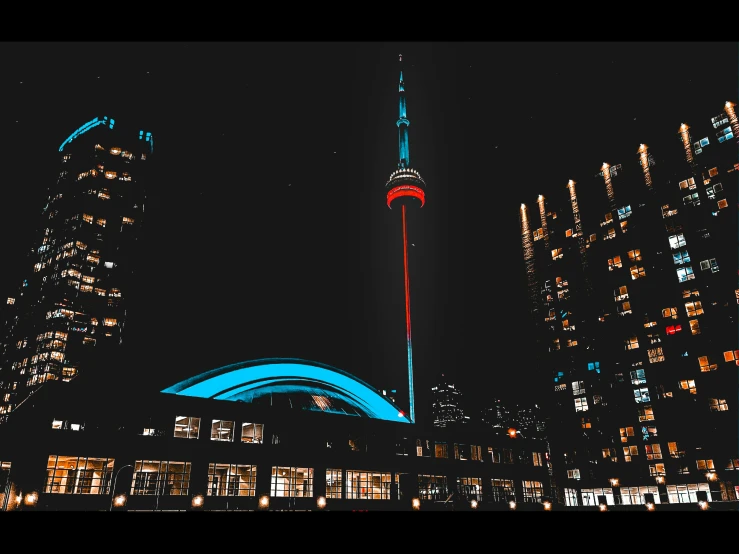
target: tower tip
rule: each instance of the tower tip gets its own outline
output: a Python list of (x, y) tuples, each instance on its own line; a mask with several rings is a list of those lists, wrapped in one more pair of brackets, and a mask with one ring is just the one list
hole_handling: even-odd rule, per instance
[(402, 62), (402, 54), (399, 54), (399, 61)]

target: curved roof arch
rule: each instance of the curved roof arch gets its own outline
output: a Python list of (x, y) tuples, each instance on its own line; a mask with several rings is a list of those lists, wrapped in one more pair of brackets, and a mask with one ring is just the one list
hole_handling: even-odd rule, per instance
[(409, 419), (390, 401), (365, 382), (342, 370), (318, 362), (292, 358), (269, 358), (236, 363), (207, 371), (182, 381), (160, 392), (171, 394), (212, 399), (250, 402), (257, 398), (271, 394), (306, 394), (328, 397), (347, 404), (358, 413), (371, 418), (410, 423)]

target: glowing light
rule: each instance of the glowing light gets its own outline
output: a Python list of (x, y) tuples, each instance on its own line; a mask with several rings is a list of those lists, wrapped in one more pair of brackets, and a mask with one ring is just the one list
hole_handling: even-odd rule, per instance
[(604, 162), (603, 166), (601, 168), (605, 182), (606, 186), (606, 190), (609, 201), (612, 205), (615, 200), (614, 194), (611, 177), (610, 165)]
[(126, 504), (127, 498), (125, 494), (120, 494), (114, 498), (114, 506), (117, 507), (122, 507)]
[(665, 477), (663, 476), (657, 476), (656, 478), (656, 482), (659, 484), (664, 484), (665, 482)]
[(739, 121), (736, 113), (734, 109), (735, 104), (729, 101), (728, 100), (725, 104), (724, 108), (728, 116), (733, 133), (734, 137), (739, 136)]
[(264, 509), (268, 509), (270, 500), (269, 501), (269, 496), (265, 495), (261, 495), (259, 499), (259, 508), (264, 510)]
[(680, 133), (687, 159), (688, 163), (692, 164), (694, 160), (693, 155), (689, 132), (689, 126), (683, 123), (680, 128)]
[(420, 499), (416, 498), (413, 498), (412, 501), (412, 508), (415, 510), (420, 510), (421, 504)]
[(708, 502), (702, 500), (698, 502), (698, 505), (701, 510), (706, 510), (710, 507), (709, 506)]
[(619, 480), (616, 478), (611, 478), (610, 481), (610, 485), (611, 483), (612, 487), (616, 487), (619, 486)]
[(407, 418), (399, 419), (397, 406), (381, 395), (368, 384), (346, 372), (321, 363), (297, 359), (281, 358), (274, 358), (242, 362), (211, 370), (182, 381), (162, 391), (164, 393), (221, 400), (242, 401), (250, 402), (255, 398), (276, 392), (304, 392), (341, 399), (369, 417), (387, 420), (409, 422)]
[(527, 282), (529, 297), (533, 311), (537, 311), (538, 307), (537, 297), (538, 289), (536, 278), (535, 263), (532, 234), (530, 227), (526, 204), (521, 204), (520, 213), (520, 219), (522, 243), (527, 278)]
[(26, 505), (31, 506), (35, 505), (37, 503), (38, 499), (38, 493), (34, 492), (33, 492), (26, 494), (24, 501)]
[(192, 507), (197, 508), (203, 506), (204, 502), (204, 497), (201, 495), (197, 495), (192, 498)]
[(326, 506), (326, 498), (323, 496), (319, 496), (317, 499), (317, 507), (320, 509), (324, 509)]
[[(66, 145), (72, 142), (72, 141), (88, 131), (100, 125), (108, 125), (108, 117), (104, 115), (103, 120), (97, 117), (87, 122), (76, 130), (63, 142), (59, 148), (60, 153)], [(108, 127), (112, 130), (115, 120), (111, 119)]]
[(714, 472), (710, 472), (706, 473), (706, 476), (709, 481), (715, 481), (717, 478), (717, 474)]
[(655, 509), (655, 504), (650, 502), (646, 504), (646, 509), (649, 511), (654, 511)]
[(409, 390), (410, 418), (411, 423), (415, 423), (414, 392), (412, 354), (411, 324), (410, 305), (409, 279), (408, 266), (406, 220), (406, 206), (402, 205), (402, 212), (403, 237), (404, 255), (404, 270), (405, 292), (405, 308), (406, 316), (407, 338), (408, 366)]
[(601, 504), (599, 505), (599, 509), (602, 513), (603, 512), (607, 511), (607, 505), (605, 504)]
[(478, 501), (474, 499), (473, 498), (470, 502), (470, 507), (473, 509), (477, 509), (478, 505)]
[(403, 196), (415, 197), (421, 201), (421, 207), (423, 207), (425, 203), (425, 192), (420, 188), (413, 185), (400, 185), (388, 191), (387, 196), (387, 205), (390, 209), (392, 201)]
[(511, 510), (515, 510), (517, 506), (516, 502), (512, 500), (510, 501), (509, 502), (509, 509)]
[(552, 506), (551, 502), (547, 501), (543, 502), (544, 511), (550, 511), (552, 507)]
[(400, 418), (404, 417), (405, 414), (401, 411), (398, 412), (398, 417), (402, 417)]
[(537, 201), (539, 206), (540, 218), (542, 226), (543, 239), (544, 239), (546, 248), (549, 249), (549, 245), (547, 224), (545, 204), (545, 199), (543, 195), (539, 195)]
[(508, 432), (509, 437), (514, 438), (516, 438), (517, 434), (517, 430), (514, 428), (510, 428), (509, 427)]
[(649, 167), (648, 146), (642, 143), (639, 148), (638, 152), (640, 156), (640, 164), (642, 167), (643, 172), (646, 185), (651, 189), (652, 187), (652, 182)]

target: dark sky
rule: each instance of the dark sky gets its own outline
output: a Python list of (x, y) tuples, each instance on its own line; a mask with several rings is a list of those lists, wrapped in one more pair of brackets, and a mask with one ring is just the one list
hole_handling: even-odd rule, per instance
[(151, 129), (156, 137), (156, 171), (148, 185), (140, 289), (131, 292), (125, 355), (133, 375), (161, 388), (193, 374), (229, 363), (264, 357), (300, 357), (345, 369), (379, 388), (405, 389), (407, 381), (400, 213), (384, 206), (384, 183), (397, 165), (397, 54), (403, 53), (412, 163), (428, 183), (428, 205), (408, 215), (414, 352), (418, 406), (438, 372), (452, 375), (469, 397), (535, 400), (541, 393), (526, 346), (529, 329), (518, 221), (519, 203), (533, 203), (539, 192), (559, 201), (568, 179), (596, 174), (601, 163), (635, 163), (639, 142), (673, 148), (678, 125), (718, 114), (726, 100), (738, 100), (736, 43), (57, 43), (2, 43), (4, 101), (0, 107), (5, 174), (0, 189), (0, 232), (4, 246), (0, 296), (10, 296), (30, 266), (25, 260), (49, 185), (56, 181), (59, 145), (78, 125), (103, 114)]

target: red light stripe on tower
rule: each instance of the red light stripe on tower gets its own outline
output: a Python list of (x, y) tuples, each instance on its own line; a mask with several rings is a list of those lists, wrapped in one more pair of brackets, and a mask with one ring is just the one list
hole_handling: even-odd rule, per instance
[(415, 423), (414, 390), (413, 376), (412, 357), (411, 323), (410, 306), (409, 276), (408, 267), (408, 254), (407, 243), (406, 220), (406, 206), (402, 205), (402, 212), (403, 236), (404, 260), (405, 301), (406, 317), (409, 377), (410, 418), (411, 423)]
[(394, 199), (405, 196), (415, 197), (421, 201), (421, 208), (425, 203), (425, 193), (421, 188), (411, 185), (400, 185), (387, 192), (387, 204), (390, 209), (391, 204)]

